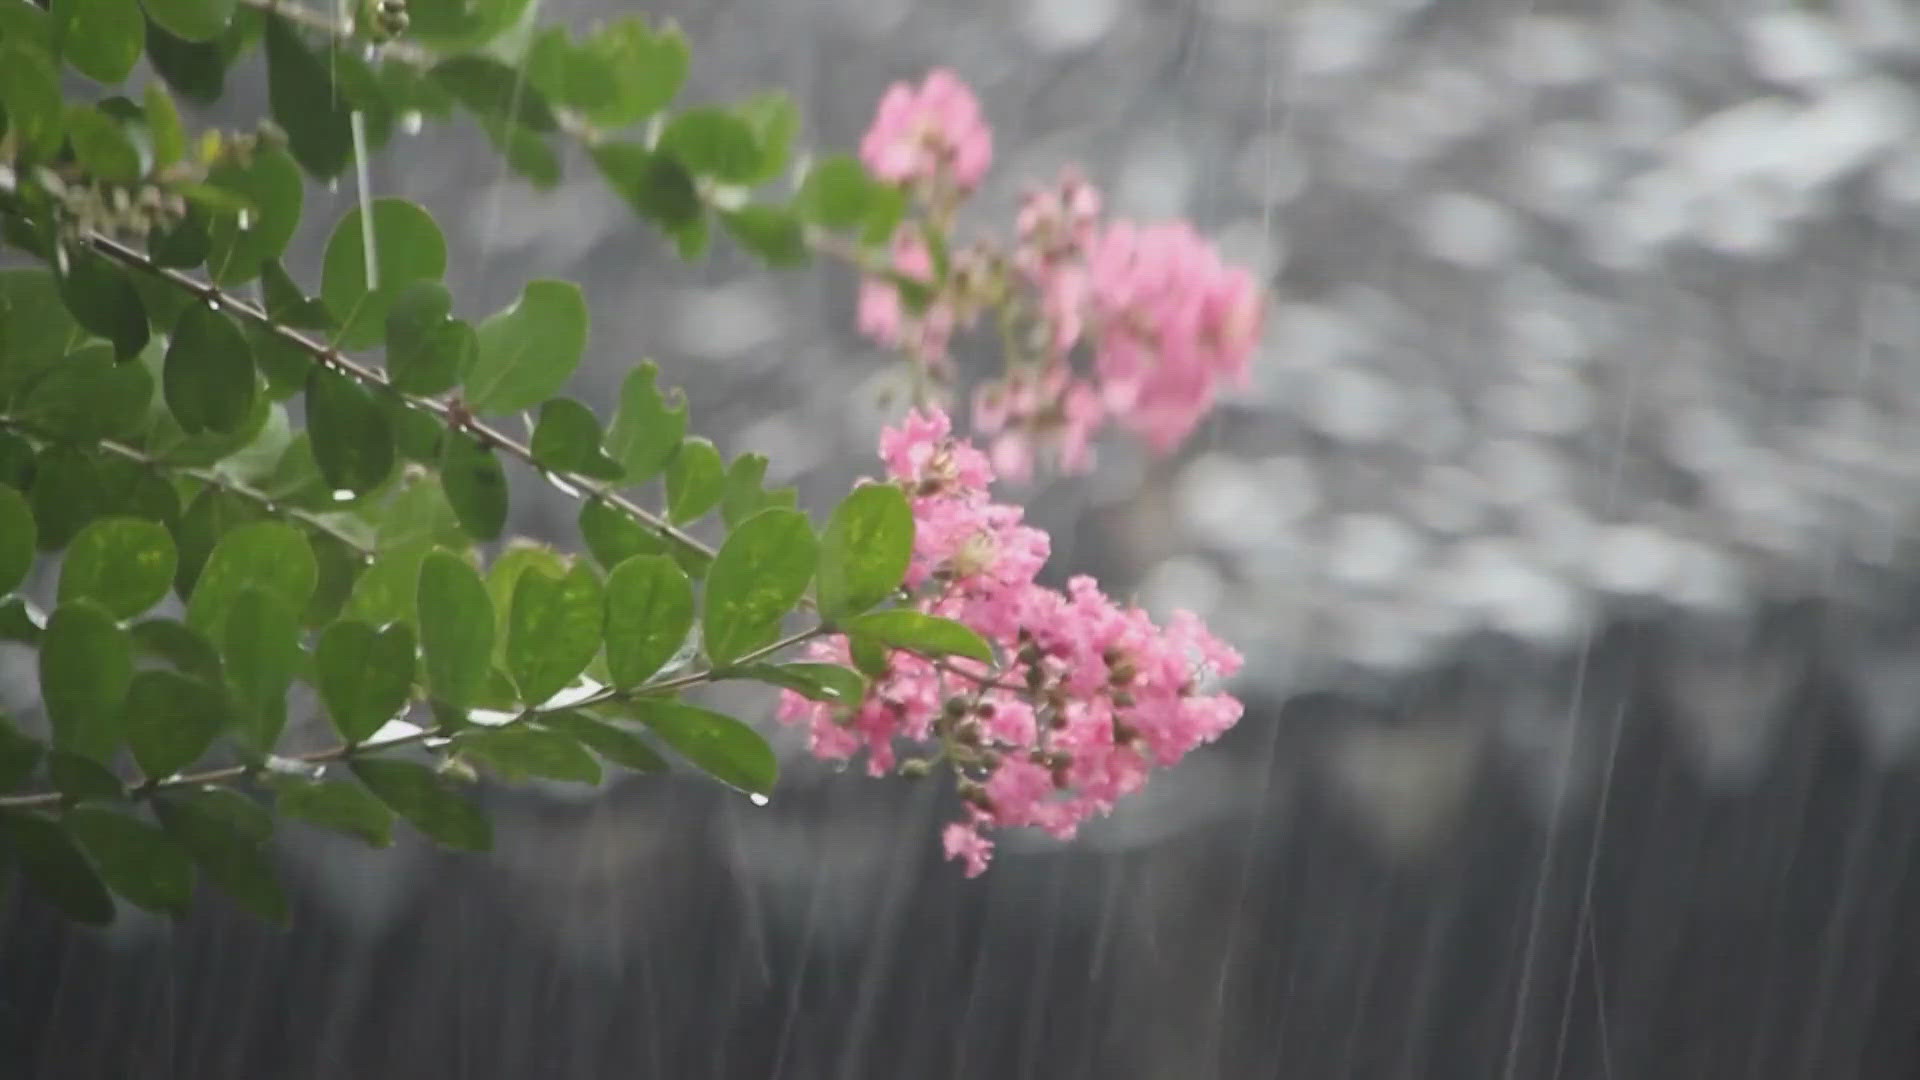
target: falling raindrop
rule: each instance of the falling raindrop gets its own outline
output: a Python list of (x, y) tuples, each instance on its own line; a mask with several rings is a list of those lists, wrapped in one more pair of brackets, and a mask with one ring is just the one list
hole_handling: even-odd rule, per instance
[(349, 489), (335, 489), (332, 493), (332, 497), (335, 502), (344, 502), (351, 501), (355, 496), (355, 492)]
[(756, 807), (763, 807), (768, 806), (770, 801), (767, 796), (757, 793), (749, 793), (749, 799)]
[(423, 116), (418, 110), (403, 112), (398, 119), (398, 126), (403, 133), (409, 135), (418, 135), (423, 128)]
[(253, 218), (251, 210), (246, 208), (242, 208), (237, 211), (237, 228), (243, 232), (250, 231), (253, 223)]

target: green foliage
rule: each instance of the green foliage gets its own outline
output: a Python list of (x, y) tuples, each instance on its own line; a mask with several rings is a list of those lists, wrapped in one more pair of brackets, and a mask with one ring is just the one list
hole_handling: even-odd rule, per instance
[[(535, 277), (506, 308), (471, 321), (456, 314), (445, 235), (424, 206), (365, 190), (331, 227), (317, 267), (288, 259), (292, 238), (315, 225), (315, 184), (387, 175), (355, 155), (379, 153), (416, 122), (466, 117), (536, 188), (556, 182), (570, 140), (662, 242), (693, 260), (720, 234), (770, 267), (802, 265), (830, 233), (834, 250), (885, 243), (902, 216), (901, 195), (843, 156), (794, 175), (799, 110), (785, 94), (682, 104), (691, 48), (677, 26), (626, 15), (579, 35), (533, 23), (529, 0), (409, 0), (410, 25), (389, 49), (365, 48), (393, 27), (326, 28), (326, 7), (284, 8), (263, 0), (54, 0), (50, 7), (0, 3), (0, 242), (36, 267), (0, 270), (0, 639), (35, 650), (47, 736), (0, 718), (0, 880), (11, 876), (79, 922), (109, 922), (118, 899), (169, 916), (186, 912), (198, 881), (272, 923), (290, 914), (270, 846), (281, 817), (386, 847), (398, 818), (439, 843), (482, 851), (492, 842), (483, 791), (461, 792), (459, 777), (600, 784), (610, 768), (663, 774), (672, 759), (761, 798), (777, 783), (774, 753), (754, 725), (681, 699), (713, 681), (744, 680), (848, 706), (867, 693), (860, 670), (791, 659), (791, 646), (843, 629), (866, 671), (892, 650), (981, 657), (986, 647), (961, 626), (884, 606), (898, 591), (912, 544), (912, 519), (897, 488), (867, 485), (842, 502), (818, 537), (791, 488), (767, 488), (768, 460), (690, 433), (687, 403), (649, 361), (626, 373), (610, 413), (563, 395), (593, 344), (580, 287)], [(521, 480), (546, 481), (580, 500), (578, 554), (507, 538), (515, 463)], [(257, 130), (204, 129), (230, 81), (249, 86), (263, 68), (267, 94)], [(310, 688), (321, 707), (312, 727), (288, 699)], [(790, 203), (759, 194), (791, 180)]]

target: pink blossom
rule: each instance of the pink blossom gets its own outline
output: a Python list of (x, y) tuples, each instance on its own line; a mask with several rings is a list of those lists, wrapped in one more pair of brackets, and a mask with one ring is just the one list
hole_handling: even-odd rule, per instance
[(1244, 383), (1261, 327), (1261, 308), (1257, 286), (1244, 270), (1230, 267), (1184, 222), (1142, 227), (1123, 222), (1107, 227), (1092, 244), (1088, 255), (1095, 361), (1106, 404), (1122, 422), (1163, 452), (1182, 442), (1211, 407), (1222, 382)]
[[(906, 489), (917, 527), (907, 582), (919, 610), (964, 622), (988, 640), (1001, 660), (992, 667), (964, 659), (941, 662), (894, 650), (860, 703), (828, 703), (784, 692), (778, 714), (784, 722), (806, 725), (813, 754), (840, 761), (866, 751), (869, 772), (879, 776), (893, 769), (904, 745), (916, 756), (931, 753), (952, 770), (966, 810), (942, 835), (947, 855), (965, 862), (970, 876), (985, 869), (993, 847), (985, 833), (1001, 828), (1038, 827), (1063, 840), (1146, 783), (1152, 769), (1166, 767), (1228, 730), (1241, 716), (1240, 702), (1206, 685), (1237, 672), (1241, 657), (1189, 614), (1177, 614), (1160, 628), (1140, 609), (1115, 603), (1087, 576), (1073, 578), (1064, 592), (1036, 584), (1050, 547), (1045, 534), (1023, 523), (1020, 509), (990, 500), (991, 466), (976, 448), (952, 437), (948, 417), (937, 411), (915, 411), (879, 440), (890, 481)], [(831, 636), (810, 646), (813, 659), (845, 665), (851, 661), (846, 639)]]
[(964, 193), (975, 189), (992, 161), (992, 138), (974, 93), (949, 69), (937, 69), (929, 73), (918, 87), (901, 81), (892, 85), (882, 98), (875, 117), (861, 143), (861, 159), (875, 176), (888, 182), (931, 187), (951, 186)]

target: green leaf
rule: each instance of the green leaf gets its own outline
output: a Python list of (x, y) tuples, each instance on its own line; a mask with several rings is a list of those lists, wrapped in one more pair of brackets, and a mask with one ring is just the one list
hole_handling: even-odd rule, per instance
[(548, 191), (558, 184), (562, 176), (560, 158), (547, 138), (524, 125), (510, 121), (494, 119), (482, 119), (481, 124), (495, 148), (502, 155), (513, 172), (529, 181), (537, 190)]
[(92, 600), (116, 618), (131, 618), (157, 603), (171, 587), (176, 567), (176, 548), (166, 527), (146, 519), (128, 518), (99, 518), (88, 524), (74, 540), (62, 565), (57, 597), (62, 605), (76, 600)]
[(532, 569), (557, 579), (565, 577), (572, 562), (546, 545), (516, 538), (493, 562), (486, 573), (486, 585), (495, 617), (495, 634), (492, 660), (496, 669), (504, 667), (514, 595), (521, 576)]
[(774, 641), (783, 618), (801, 598), (813, 576), (818, 544), (805, 515), (793, 510), (775, 508), (754, 515), (735, 528), (719, 550), (709, 573), (705, 596), (703, 635), (708, 656), (717, 664), (726, 664)]
[(120, 743), (120, 718), (133, 671), (131, 640), (107, 611), (90, 602), (80, 601), (59, 606), (48, 621), (38, 658), (41, 693), (52, 729), (56, 747), (105, 761)]
[(137, 182), (144, 171), (139, 150), (120, 121), (95, 108), (75, 103), (67, 107), (65, 122), (69, 140), (80, 167), (89, 174), (109, 183), (130, 184)]
[(386, 321), (386, 362), (392, 386), (405, 393), (424, 396), (438, 394), (457, 386), (479, 359), (479, 338), (470, 324), (450, 318), (452, 300), (445, 286), (436, 280), (420, 280), (406, 286), (394, 296)]
[(665, 542), (622, 510), (597, 498), (590, 498), (583, 503), (578, 522), (583, 539), (594, 559), (604, 567), (611, 569), (630, 557), (640, 554), (662, 554), (666, 549)]
[(66, 274), (60, 278), (60, 294), (68, 310), (80, 326), (113, 344), (116, 354), (123, 360), (137, 355), (149, 340), (147, 316), (139, 295), (123, 271), (102, 258), (80, 248), (68, 251)]
[(841, 621), (838, 626), (849, 635), (869, 639), (882, 645), (935, 657), (955, 655), (992, 663), (992, 654), (989, 645), (978, 633), (956, 621), (907, 609), (890, 609), (856, 616)]
[(255, 149), (247, 165), (231, 160), (221, 162), (208, 173), (207, 183), (244, 198), (251, 208), (238, 213), (212, 215), (208, 228), (209, 243), (208, 268), (215, 283), (228, 288), (254, 279), (268, 262), (276, 265), (300, 223), (304, 191), (299, 166), (290, 154), (272, 146)]
[(437, 550), (425, 556), (419, 571), (417, 615), (428, 686), (433, 699), (457, 708), (466, 706), (482, 688), (489, 670), (495, 621), (486, 587), (470, 564), (448, 552)]
[(643, 741), (631, 733), (576, 712), (564, 711), (542, 715), (538, 722), (542, 727), (569, 735), (611, 763), (637, 772), (658, 773), (667, 771), (667, 762)]
[(753, 131), (761, 156), (760, 167), (752, 178), (755, 183), (765, 182), (778, 176), (788, 165), (792, 142), (800, 123), (799, 110), (789, 94), (779, 91), (758, 93), (736, 106), (735, 113), (745, 121)]
[(64, 105), (57, 74), (46, 53), (22, 40), (0, 40), (0, 107), (5, 110), (10, 132), (15, 133), (23, 151), (35, 158), (46, 159), (57, 153), (64, 138)]
[(614, 190), (622, 196), (636, 213), (670, 232), (687, 227), (702, 218), (704, 207), (689, 168), (673, 157), (651, 151), (637, 143), (609, 140), (596, 145), (591, 151), (595, 163)]
[(393, 812), (364, 788), (351, 783), (310, 780), (298, 777), (283, 777), (274, 782), (276, 810), (284, 816), (359, 839), (376, 848), (390, 847), (392, 841)]
[(244, 591), (253, 587), (276, 595), (290, 612), (304, 609), (317, 584), (317, 565), (306, 537), (295, 528), (275, 521), (263, 521), (234, 526), (217, 541), (190, 594), (186, 621), (190, 627), (211, 637), (225, 632), (229, 610)]
[(796, 200), (801, 215), (809, 221), (824, 228), (842, 230), (857, 228), (864, 224), (881, 199), (880, 186), (857, 159), (845, 154), (823, 157), (808, 171)]
[(462, 753), (480, 760), (503, 778), (516, 781), (532, 777), (597, 785), (603, 780), (599, 763), (581, 745), (579, 740), (558, 732), (521, 725), (501, 728), (475, 728), (458, 736), (454, 742)]
[(542, 403), (531, 442), (532, 455), (542, 467), (561, 472), (578, 472), (590, 475), (604, 475), (609, 469), (617, 471), (619, 467), (600, 453), (602, 433), (598, 419), (586, 405), (569, 398), (554, 398)]
[(202, 678), (155, 667), (135, 673), (127, 694), (123, 721), (127, 742), (143, 774), (150, 780), (162, 780), (197, 762), (231, 719), (223, 693)]
[(310, 539), (317, 565), (316, 590), (301, 613), (303, 627), (319, 628), (330, 624), (339, 614), (350, 596), (359, 576), (369, 561), (361, 551), (329, 535), (316, 533)]
[(183, 673), (216, 684), (223, 682), (219, 658), (212, 644), (198, 632), (173, 619), (156, 617), (147, 619), (133, 625), (130, 630), (136, 649), (143, 655), (167, 662)]
[(650, 479), (664, 469), (680, 447), (687, 423), (687, 406), (683, 394), (677, 388), (663, 395), (656, 386), (658, 368), (648, 361), (632, 369), (623, 383), (617, 413), (607, 437), (608, 452), (624, 469), (628, 483), (638, 484)]
[(467, 435), (449, 432), (443, 440), (440, 469), (446, 497), (463, 528), (476, 541), (496, 540), (504, 528), (509, 506), (509, 491), (504, 471), (493, 451)]
[(216, 39), (224, 32), (236, 9), (235, 0), (143, 0), (147, 15), (173, 35), (185, 41), (200, 42)]
[(19, 732), (4, 716), (0, 716), (0, 791), (6, 791), (16, 788), (30, 776), (45, 752), (44, 746), (38, 741)]
[(777, 782), (777, 762), (767, 741), (750, 727), (726, 715), (678, 702), (641, 700), (631, 704), (631, 712), (683, 758), (712, 777), (748, 793), (766, 797)]
[(46, 765), (47, 774), (55, 789), (68, 799), (74, 801), (96, 801), (123, 802), (127, 798), (125, 787), (114, 773), (104, 765), (73, 753), (56, 750), (49, 755)]
[[(332, 68), (305, 43), (292, 23), (276, 13), (265, 16), (265, 41), (268, 70), (268, 91), (271, 114), (286, 133), (291, 154), (304, 170), (321, 179), (332, 179), (344, 171), (352, 155), (350, 103), (336, 85)], [(328, 302), (335, 312), (346, 312), (349, 306), (333, 304), (330, 296)]]
[(192, 101), (205, 105), (219, 100), (224, 92), (224, 75), (239, 47), (235, 31), (239, 24), (238, 20), (218, 42), (188, 42), (168, 32), (156, 22), (149, 20), (146, 27), (146, 46), (149, 61), (153, 68), (175, 92)]
[(549, 27), (536, 37), (528, 53), (528, 77), (547, 94), (602, 128), (617, 128), (643, 120), (665, 107), (676, 95), (686, 75), (690, 56), (686, 39), (677, 27), (669, 24), (654, 32), (639, 16), (625, 16), (593, 31), (580, 45), (570, 43), (563, 28)]
[(467, 404), (480, 413), (503, 414), (530, 408), (558, 392), (578, 365), (588, 339), (588, 312), (579, 286), (568, 282), (539, 280), (528, 282), (516, 303), (484, 320), (478, 328), (479, 357), (464, 380)]
[(563, 577), (551, 577), (535, 566), (520, 574), (514, 588), (505, 653), (506, 666), (527, 705), (538, 706), (566, 687), (583, 671), (600, 648), (604, 607), (602, 582), (591, 566), (580, 562)]
[(143, 90), (143, 113), (152, 139), (155, 168), (165, 169), (182, 161), (187, 153), (186, 137), (183, 124), (173, 100), (161, 83), (151, 82)]
[(129, 75), (142, 53), (144, 23), (137, 0), (54, 0), (51, 8), (55, 31), (65, 58), (76, 70), (101, 83), (118, 83)]
[(183, 597), (190, 596), (214, 547), (225, 534), (239, 525), (261, 520), (267, 515), (261, 507), (222, 489), (207, 487), (198, 494), (173, 527), (178, 556), (174, 589)]
[(0, 431), (0, 485), (10, 486), (17, 492), (24, 492), (30, 488), (36, 467), (34, 447), (22, 437), (12, 432)]
[[(7, 328), (0, 342), (0, 398), (12, 398), (60, 364), (81, 332), (61, 300), (60, 284), (50, 272), (37, 269), (0, 270), (0, 312), (6, 315)], [(0, 79), (6, 78), (5, 72), (0, 69)]]
[(667, 491), (669, 520), (677, 524), (691, 522), (703, 516), (718, 504), (724, 492), (725, 466), (722, 457), (710, 441), (701, 437), (690, 437), (685, 440), (667, 468), (665, 483)]
[(420, 566), (428, 548), (413, 546), (387, 549), (360, 575), (342, 612), (343, 617), (357, 619), (375, 625), (400, 622), (417, 628), (417, 598)]
[(364, 349), (381, 341), (391, 304), (408, 285), (421, 280), (439, 280), (445, 272), (447, 255), (444, 236), (428, 212), (414, 203), (392, 197), (373, 200), (372, 214), (378, 288), (369, 288), (361, 209), (356, 207), (344, 215), (331, 234), (323, 256), (321, 299), (341, 323), (334, 342), (344, 349)]
[(416, 763), (387, 759), (365, 758), (353, 761), (351, 767), (356, 776), (384, 803), (426, 836), (450, 847), (484, 852), (492, 847), (491, 823), (480, 810), (447, 788), (432, 770)]
[(792, 691), (812, 700), (847, 705), (857, 704), (865, 695), (866, 681), (858, 672), (837, 665), (820, 663), (791, 663), (787, 664), (754, 664), (726, 669), (726, 677), (752, 679)]
[(210, 788), (168, 790), (155, 796), (154, 806), (164, 831), (190, 855), (210, 883), (252, 913), (283, 926), (288, 920), (288, 901), (263, 846), (272, 833), (272, 818), (250, 799), (228, 789)]
[(29, 496), (38, 528), (38, 543), (42, 552), (62, 549), (88, 520), (109, 513), (144, 517), (170, 523), (179, 517), (178, 499), (172, 486), (163, 478), (133, 462), (66, 447), (52, 447), (41, 456)]
[(410, 21), (406, 38), (438, 51), (447, 52), (477, 49), (503, 34), (519, 21), (528, 5), (528, 0), (410, 0), (408, 7)]
[[(274, 322), (293, 329), (332, 330), (336, 325), (332, 314), (321, 300), (307, 298), (277, 259), (263, 260), (259, 269), (265, 309)], [(302, 353), (301, 374), (303, 380), (305, 364), (310, 362)]]
[(314, 460), (327, 484), (335, 490), (361, 495), (378, 488), (391, 474), (397, 461), (390, 417), (356, 381), (329, 368), (315, 365), (310, 373), (306, 391), (306, 416)]
[(175, 324), (164, 361), (162, 389), (169, 410), (184, 433), (191, 434), (207, 431), (222, 433), (235, 431), (249, 418), (257, 398), (253, 354), (244, 335), (225, 314), (205, 304), (195, 303), (184, 308)]
[(806, 265), (809, 255), (802, 223), (792, 211), (772, 206), (756, 205), (720, 214), (721, 222), (740, 245), (760, 258), (771, 267), (793, 267)]
[(762, 484), (769, 461), (763, 454), (747, 453), (736, 458), (728, 468), (722, 504), (722, 521), (729, 529), (761, 510), (774, 506), (792, 507), (796, 505), (796, 492), (790, 488), (774, 492), (764, 491)]
[(193, 886), (193, 866), (187, 855), (159, 829), (121, 813), (95, 806), (78, 806), (64, 814), (62, 825), (88, 856), (108, 888), (139, 907), (158, 913), (184, 915), (190, 905)]
[(694, 620), (694, 596), (690, 579), (670, 558), (658, 555), (636, 555), (618, 564), (606, 583), (606, 658), (613, 685), (623, 689), (640, 686), (678, 652), (686, 640)]
[(755, 179), (761, 167), (762, 155), (752, 127), (729, 111), (717, 106), (696, 106), (678, 114), (668, 123), (657, 144), (659, 151), (673, 156), (695, 174), (709, 176), (726, 183), (746, 183)]
[(0, 812), (0, 835), (21, 866), (26, 882), (43, 898), (72, 919), (84, 924), (102, 926), (112, 923), (115, 911), (111, 896), (80, 849), (56, 823), (38, 814)]
[(836, 620), (873, 608), (900, 587), (911, 557), (915, 531), (912, 513), (902, 489), (890, 484), (867, 484), (856, 488), (836, 509), (822, 535), (818, 573), (818, 601), (823, 620)]
[(238, 727), (254, 750), (263, 753), (271, 752), (286, 722), (286, 697), (301, 660), (298, 614), (278, 594), (254, 587), (242, 591), (228, 610), (224, 628), (222, 655), (228, 685), (236, 708)]
[[(198, 207), (189, 205), (185, 215), (169, 225), (156, 225), (148, 240), (148, 254), (156, 265), (179, 269), (188, 269), (198, 266), (207, 259), (211, 246), (202, 212)], [(143, 290), (143, 301), (152, 304), (154, 296), (153, 290)], [(153, 313), (156, 321), (165, 321), (159, 317), (164, 313), (156, 309)], [(182, 308), (194, 301), (188, 297)], [(157, 89), (159, 84), (149, 84)]]
[(0, 641), (10, 641), (37, 646), (43, 638), (43, 628), (46, 617), (37, 607), (24, 598), (16, 596), (0, 601)]
[(21, 585), (32, 567), (37, 541), (36, 525), (27, 500), (12, 487), (0, 485), (0, 593), (11, 593)]
[(412, 685), (415, 663), (415, 638), (410, 626), (399, 622), (379, 630), (357, 620), (343, 620), (328, 626), (318, 641), (315, 664), (319, 690), (335, 726), (345, 740), (355, 743), (364, 741), (405, 707)]
[(443, 90), (482, 118), (508, 120), (539, 132), (556, 131), (557, 122), (542, 92), (519, 71), (490, 57), (467, 55), (443, 60), (429, 71), (429, 77)]
[(46, 435), (88, 443), (105, 438), (134, 439), (147, 427), (154, 383), (144, 364), (115, 362), (111, 348), (96, 343), (77, 350), (27, 392), (16, 415)]

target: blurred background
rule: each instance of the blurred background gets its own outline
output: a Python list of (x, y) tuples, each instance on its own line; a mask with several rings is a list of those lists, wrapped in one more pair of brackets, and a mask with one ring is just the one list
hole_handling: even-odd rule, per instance
[[(1920, 484), (1920, 6), (1885, 0), (645, 0), (693, 37), (692, 100), (791, 89), (815, 147), (852, 146), (888, 83), (950, 65), (982, 92), (998, 153), (976, 219), (1007, 222), (1023, 189), (1078, 161), (1127, 217), (1187, 217), (1271, 283), (1269, 330), (1254, 381), (1169, 461), (1105, 444), (1096, 475), (1003, 491), (1055, 535), (1054, 577), (1087, 571), (1154, 610), (1193, 608), (1247, 654), (1245, 721), (1072, 845), (1009, 836), (988, 876), (971, 882), (939, 857), (936, 828), (955, 808), (938, 785), (833, 775), (780, 730), (785, 778), (768, 808), (690, 777), (626, 780), (604, 791), (489, 790), (500, 840), (492, 856), (451, 856), (409, 839), (382, 853), (286, 824), (280, 846), (297, 910), (290, 934), (264, 928), (210, 895), (179, 925), (124, 912), (111, 932), (75, 932), (18, 895), (0, 902), (0, 1075), (29, 1077), (1290, 1078), (1890, 1080), (1920, 1076), (1920, 782), (1920, 592), (1913, 545)], [(852, 333), (853, 281), (837, 268), (766, 274), (725, 245), (695, 268), (679, 263), (577, 157), (551, 195), (509, 177), (471, 124), (404, 136), (372, 169), (375, 190), (424, 202), (448, 227), (459, 310), (473, 317), (508, 302), (533, 275), (583, 280), (595, 321), (588, 362), (572, 388), (607, 414), (625, 367), (650, 356), (691, 398), (695, 428), (730, 453), (756, 449), (818, 509), (870, 471), (890, 365)], [(520, 475), (513, 530), (574, 547), (573, 504)], [(310, 268), (352, 190), (311, 206), (288, 265)], [(35, 696), (30, 659), (0, 655), (0, 698), (25, 711)], [(606, 0), (545, 0), (542, 17), (579, 26), (629, 8)], [(231, 122), (251, 123), (265, 85), (257, 62), (235, 78)], [(772, 731), (771, 698), (751, 693), (727, 702)]]

